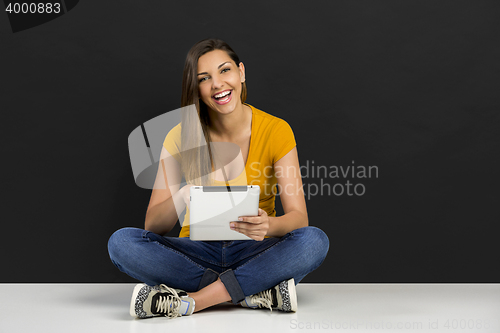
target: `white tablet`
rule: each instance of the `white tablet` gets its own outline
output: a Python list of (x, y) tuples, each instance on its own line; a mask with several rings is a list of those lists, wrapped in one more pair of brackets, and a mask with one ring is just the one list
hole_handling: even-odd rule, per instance
[(190, 189), (190, 240), (212, 241), (233, 240), (250, 240), (251, 238), (243, 234), (230, 229), (230, 221), (237, 221), (240, 216), (258, 216), (260, 187), (255, 185), (247, 186), (230, 186), (229, 188), (225, 186), (192, 186)]

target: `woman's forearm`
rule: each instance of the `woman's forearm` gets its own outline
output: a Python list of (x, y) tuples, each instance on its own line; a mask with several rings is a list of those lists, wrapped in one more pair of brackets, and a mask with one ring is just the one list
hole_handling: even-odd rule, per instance
[(266, 235), (270, 237), (281, 237), (290, 232), (296, 229), (308, 226), (308, 218), (307, 214), (297, 210), (294, 210), (289, 212), (284, 215), (277, 217), (269, 217), (269, 227), (268, 231)]
[(162, 235), (172, 230), (179, 217), (180, 213), (185, 209), (187, 200), (186, 199), (186, 192), (189, 197), (189, 186), (184, 186), (172, 196), (166, 200), (149, 208), (146, 214), (145, 223), (145, 229), (153, 232)]

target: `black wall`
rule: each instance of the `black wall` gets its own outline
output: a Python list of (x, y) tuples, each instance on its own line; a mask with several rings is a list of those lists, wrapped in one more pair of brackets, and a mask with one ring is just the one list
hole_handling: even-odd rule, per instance
[(322, 266), (302, 281), (307, 282), (500, 282), (498, 239), (495, 226), (499, 223), (500, 73), (500, 4), (496, 1), (259, 1), (219, 3), (201, 1), (103, 1), (89, 0), (80, 2), (71, 12), (40, 26), (13, 34), (6, 16), (0, 13), (0, 82), (2, 125), (2, 239), (0, 249), (3, 258), (0, 282), (133, 282), (113, 266), (107, 254), (107, 239), (117, 229), (126, 226), (142, 227), (150, 192), (135, 186), (126, 143), (130, 132), (145, 121), (179, 107), (183, 62), (188, 49), (198, 40), (209, 37), (223, 38), (234, 48), (247, 68), (248, 103), (288, 121), (295, 132), (301, 164), (332, 166), (378, 166), (378, 177), (303, 178), (307, 189), (339, 183), (363, 184), (364, 195), (310, 195), (307, 200), (310, 224), (321, 228), (330, 236), (330, 253)]

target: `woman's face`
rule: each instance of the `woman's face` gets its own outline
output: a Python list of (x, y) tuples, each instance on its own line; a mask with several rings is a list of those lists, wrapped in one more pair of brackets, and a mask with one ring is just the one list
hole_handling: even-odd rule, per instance
[(198, 71), (199, 93), (202, 100), (211, 110), (225, 114), (233, 112), (235, 108), (241, 106), (241, 99), (240, 99), (242, 87), (241, 83), (245, 81), (245, 75), (243, 63), (236, 65), (226, 52), (222, 50), (215, 50), (202, 55), (198, 60)]

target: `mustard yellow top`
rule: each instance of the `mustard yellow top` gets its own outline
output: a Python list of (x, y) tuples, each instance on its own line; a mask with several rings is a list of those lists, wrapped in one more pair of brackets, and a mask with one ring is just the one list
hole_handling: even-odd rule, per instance
[[(259, 207), (267, 212), (268, 216), (276, 216), (275, 205), (275, 199), (277, 179), (275, 177), (273, 165), (294, 148), (296, 144), (293, 132), (291, 128), (287, 122), (277, 117), (273, 116), (250, 105), (244, 103), (252, 109), (252, 117), (250, 147), (244, 171), (236, 178), (229, 180), (229, 185), (260, 185), (260, 190)], [(164, 142), (164, 146), (172, 156), (179, 158), (181, 143), (181, 125), (180, 123), (167, 134)], [(189, 237), (189, 209), (186, 207), (186, 213), (179, 237)], [(214, 180), (214, 186), (222, 186), (226, 185), (224, 181)], [(246, 181), (242, 178), (246, 176)]]

